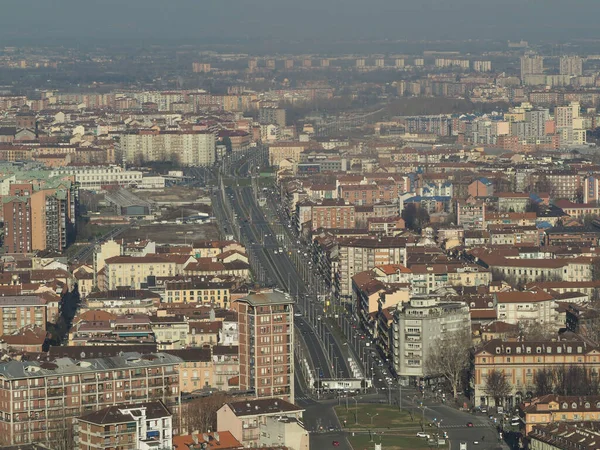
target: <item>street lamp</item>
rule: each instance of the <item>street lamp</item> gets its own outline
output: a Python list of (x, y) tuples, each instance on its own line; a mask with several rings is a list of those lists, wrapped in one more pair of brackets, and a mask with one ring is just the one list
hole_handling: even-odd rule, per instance
[(371, 424), (371, 429), (373, 426), (373, 420), (377, 415), (378, 417), (379, 413), (371, 414), (372, 413), (367, 413), (368, 416), (370, 416)]

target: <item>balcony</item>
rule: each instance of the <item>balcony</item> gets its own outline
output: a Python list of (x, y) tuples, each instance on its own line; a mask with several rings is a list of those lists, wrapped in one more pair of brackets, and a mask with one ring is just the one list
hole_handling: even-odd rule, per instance
[(65, 395), (65, 392), (63, 388), (51, 388), (49, 389), (48, 390), (48, 397), (61, 397)]

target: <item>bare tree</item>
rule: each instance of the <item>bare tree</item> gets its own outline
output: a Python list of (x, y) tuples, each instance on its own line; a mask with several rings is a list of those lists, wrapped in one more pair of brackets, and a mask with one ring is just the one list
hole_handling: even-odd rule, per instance
[(486, 394), (494, 398), (495, 404), (497, 406), (502, 405), (504, 398), (510, 395), (512, 388), (504, 372), (500, 370), (493, 369), (492, 371), (487, 374), (486, 382), (484, 388)]
[(539, 341), (550, 340), (557, 335), (559, 329), (558, 325), (550, 323), (542, 323), (532, 320), (524, 321), (519, 322), (519, 334), (522, 339), (528, 341)]
[(567, 366), (559, 366), (552, 368), (543, 369), (536, 372), (535, 377), (535, 394), (539, 396), (548, 394), (567, 395), (575, 396), (596, 395), (600, 392), (600, 382), (597, 375), (591, 372), (583, 366), (573, 365)]
[(217, 392), (207, 397), (199, 398), (182, 405), (181, 411), (183, 423), (182, 424), (183, 431), (190, 433), (195, 430), (202, 432), (212, 431), (216, 430), (217, 424), (217, 412), (223, 405), (231, 400), (231, 396), (222, 392)]
[(75, 450), (75, 428), (73, 418), (65, 416), (51, 424), (57, 428), (49, 434), (49, 444), (52, 449), (57, 450)]
[(536, 396), (540, 396), (548, 394), (552, 392), (553, 386), (553, 382), (552, 371), (549, 369), (541, 369), (536, 372), (534, 378), (534, 391)]
[(470, 328), (451, 332), (436, 340), (433, 344), (425, 364), (425, 374), (429, 376), (443, 376), (452, 386), (454, 398), (457, 399), (458, 395), (458, 391), (463, 373), (469, 367), (470, 357), (470, 352), (472, 344)]

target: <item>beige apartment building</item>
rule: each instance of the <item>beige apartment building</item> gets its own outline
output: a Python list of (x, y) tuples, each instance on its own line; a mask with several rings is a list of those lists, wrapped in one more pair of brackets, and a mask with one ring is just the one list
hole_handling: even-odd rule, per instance
[[(247, 448), (282, 446), (290, 450), (309, 450), (309, 435), (302, 422), (303, 409), (287, 401), (277, 398), (273, 399), (264, 399), (227, 403), (217, 411), (217, 429), (226, 429)], [(280, 426), (290, 424), (285, 428)]]
[(0, 335), (11, 334), (20, 329), (29, 326), (36, 326), (44, 330), (46, 329), (47, 315), (47, 307), (46, 303), (42, 297), (35, 295), (3, 295), (0, 299)]
[(352, 277), (356, 274), (374, 268), (374, 267), (389, 264), (403, 264), (405, 260), (407, 239), (398, 237), (363, 237), (359, 238), (343, 238), (338, 240), (339, 252), (339, 268), (340, 290), (341, 295), (347, 297), (352, 295)]
[(232, 283), (226, 283), (194, 281), (195, 282), (187, 282), (183, 283), (179, 282), (165, 283), (165, 301), (168, 303), (195, 303), (210, 304), (220, 308), (229, 309), (231, 298), (230, 291), (234, 284)]
[(176, 275), (176, 263), (164, 257), (156, 255), (148, 255), (139, 257), (127, 256), (115, 256), (105, 260), (104, 284), (102, 286), (102, 290), (114, 290), (120, 287), (128, 287), (132, 289), (141, 289), (143, 283), (146, 283), (149, 276), (162, 277), (170, 277)]
[(506, 375), (511, 386), (511, 392), (504, 401), (505, 405), (511, 406), (516, 405), (527, 396), (532, 396), (534, 389), (534, 382), (537, 371), (550, 369), (567, 365), (578, 365), (597, 373), (600, 368), (600, 350), (575, 334), (571, 333), (565, 333), (555, 340), (537, 341), (520, 341), (508, 342), (498, 339), (490, 340), (475, 352), (474, 359), (474, 397), (476, 404), (484, 404), (493, 405), (495, 400), (485, 392), (486, 380), (487, 375), (493, 370), (500, 370)]
[(120, 135), (120, 145), (124, 158), (129, 162), (135, 164), (152, 161), (175, 161), (184, 166), (211, 166), (216, 160), (216, 139), (214, 133), (207, 131), (165, 131), (154, 129), (138, 130)]
[(300, 154), (310, 147), (310, 143), (292, 142), (277, 142), (269, 145), (269, 159), (270, 165), (279, 166), (282, 160), (286, 159), (290, 159), (295, 162), (300, 162)]

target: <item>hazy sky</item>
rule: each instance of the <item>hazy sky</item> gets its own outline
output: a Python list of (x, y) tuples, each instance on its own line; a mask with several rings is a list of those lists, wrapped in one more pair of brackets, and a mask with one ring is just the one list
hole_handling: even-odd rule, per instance
[(25, 38), (43, 41), (53, 38), (70, 39), (84, 38), (149, 39), (257, 38), (296, 39), (314, 38), (343, 40), (380, 38), (417, 40), (487, 38), (498, 39), (561, 40), (577, 38), (599, 38), (600, 34), (597, 19), (600, 15), (600, 0), (329, 0), (44, 0), (0, 0), (0, 41)]

